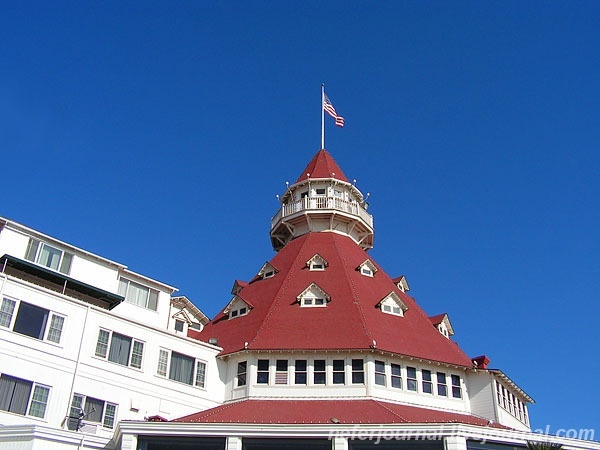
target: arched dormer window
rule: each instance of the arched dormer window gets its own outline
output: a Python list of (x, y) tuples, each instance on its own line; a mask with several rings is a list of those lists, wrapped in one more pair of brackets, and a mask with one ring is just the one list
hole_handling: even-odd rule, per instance
[(374, 276), (378, 269), (377, 268), (370, 260), (366, 260), (357, 267), (357, 269), (362, 275), (372, 277)]
[(318, 254), (315, 254), (313, 257), (306, 262), (306, 266), (312, 271), (323, 271), (328, 265), (327, 261), (322, 257)]
[(228, 315), (229, 319), (233, 319), (237, 317), (243, 316), (249, 313), (252, 308), (252, 305), (237, 295), (236, 294), (228, 304), (224, 310), (224, 314)]
[(301, 307), (326, 307), (328, 302), (330, 301), (330, 296), (315, 283), (311, 283), (311, 285), (304, 290), (297, 298), (297, 300)]
[(258, 273), (257, 276), (261, 278), (261, 279), (265, 279), (273, 277), (278, 271), (275, 267), (268, 262), (266, 262), (262, 267)]
[(402, 300), (399, 295), (394, 292), (392, 292), (385, 297), (376, 305), (383, 313), (400, 316), (404, 316), (404, 312), (408, 310), (408, 308)]

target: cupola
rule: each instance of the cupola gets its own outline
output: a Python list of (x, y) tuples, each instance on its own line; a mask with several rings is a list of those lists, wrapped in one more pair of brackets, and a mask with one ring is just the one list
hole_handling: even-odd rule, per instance
[(310, 232), (331, 232), (349, 236), (364, 250), (372, 249), (374, 235), (373, 218), (367, 211), (367, 204), (364, 195), (346, 177), (333, 158), (325, 149), (320, 149), (293, 184), (287, 184), (285, 193), (281, 197), (281, 208), (272, 219), (270, 235), (273, 248), (279, 252), (290, 240)]

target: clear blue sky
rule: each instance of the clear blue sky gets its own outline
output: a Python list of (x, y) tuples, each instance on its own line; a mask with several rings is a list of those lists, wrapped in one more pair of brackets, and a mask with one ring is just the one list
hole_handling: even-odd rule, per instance
[(533, 428), (592, 428), (598, 426), (599, 373), (600, 135), (600, 1), (558, 1), (264, 2), (260, 1), (22, 2), (0, 5), (0, 158), (3, 192), (0, 215), (129, 266), (133, 270), (175, 286), (211, 317), (228, 301), (234, 279), (249, 280), (273, 254), (268, 237), (270, 218), (279, 208), (275, 195), (283, 192), (286, 180), (293, 182), (320, 146), (320, 83), (347, 124), (342, 130), (327, 122), (326, 146), (344, 171), (370, 199), (376, 230), (373, 257), (391, 276), (405, 275), (419, 304), (431, 315), (447, 311), (456, 331), (455, 339), (470, 356), (485, 354), (538, 402), (530, 410)]

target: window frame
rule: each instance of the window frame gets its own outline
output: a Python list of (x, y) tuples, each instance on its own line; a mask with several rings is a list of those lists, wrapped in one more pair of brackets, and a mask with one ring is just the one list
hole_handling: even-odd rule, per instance
[(385, 361), (375, 360), (374, 363), (374, 384), (380, 386), (387, 387), (386, 370), (386, 365)]
[[(53, 271), (61, 273), (65, 275), (69, 275), (74, 255), (72, 252), (68, 252), (58, 247), (36, 238), (30, 237), (29, 240), (25, 255), (25, 260), (32, 262), (35, 264)], [(52, 264), (44, 263), (40, 261), (42, 257), (42, 249), (46, 247), (60, 254), (59, 259), (57, 264), (57, 268), (52, 267)]]
[[(365, 370), (364, 368), (365, 364), (364, 359), (360, 358), (355, 358), (351, 360), (351, 380), (352, 384), (365, 384)], [(360, 368), (359, 366), (360, 363)]]
[[(325, 359), (314, 359), (313, 362), (313, 372), (312, 377), (313, 385), (327, 385), (327, 363)], [(317, 363), (319, 367), (317, 369)], [(316, 380), (318, 375), (318, 381)]]
[(237, 365), (236, 378), (235, 376), (236, 382), (236, 387), (243, 387), (247, 385), (247, 378), (248, 368), (247, 361), (240, 361)]
[(287, 385), (289, 376), (289, 361), (286, 359), (277, 359), (275, 363), (275, 372), (274, 385)]
[(407, 366), (406, 371), (407, 369), (407, 390), (413, 392), (418, 392), (418, 386), (417, 367)]
[[(294, 362), (294, 385), (308, 385), (308, 361), (305, 359), (296, 359)], [(298, 366), (300, 362), (300, 369)], [(303, 382), (298, 380), (302, 380), (303, 378)]]
[[(85, 422), (93, 424), (97, 424), (103, 428), (108, 429), (114, 429), (116, 422), (118, 404), (82, 394), (74, 393), (72, 399), (69, 412), (69, 420), (77, 420), (78, 425), (82, 422)], [(84, 413), (86, 404), (88, 400), (88, 398), (94, 401), (103, 403), (102, 413), (99, 421), (86, 419), (87, 416), (80, 417), (80, 414)], [(80, 429), (79, 425), (75, 431)], [(111, 413), (108, 412), (110, 406)], [(75, 399), (78, 399), (77, 404), (76, 403)]]
[[(331, 364), (332, 376), (332, 385), (346, 385), (346, 363), (345, 359), (333, 359)], [(340, 366), (340, 361), (341, 363), (341, 369)]]
[(256, 384), (264, 384), (269, 385), (270, 377), (270, 359), (257, 359), (257, 373)]
[[(3, 296), (0, 305), (0, 326), (20, 335), (29, 337), (41, 341), (56, 345), (60, 345), (65, 327), (66, 318), (67, 316), (31, 303), (5, 296)], [(36, 336), (20, 331), (14, 329), (20, 313), (25, 314), (27, 313), (21, 309), (23, 304), (34, 309), (45, 311), (45, 317), (40, 325), (38, 335)], [(61, 323), (58, 329), (58, 337), (56, 341), (53, 337), (55, 328), (53, 326), (55, 319), (60, 319)], [(5, 310), (5, 305), (12, 304), (10, 311)], [(32, 324), (28, 320), (28, 325)]]
[[(160, 291), (138, 282), (123, 276), (119, 276), (118, 294), (124, 296), (126, 304), (127, 303), (147, 310), (157, 312), (159, 300), (160, 295)], [(130, 288), (133, 284), (138, 289), (142, 288), (148, 291), (143, 305), (140, 304), (132, 298), (128, 296), (130, 292)], [(151, 300), (151, 294), (155, 293), (155, 299)], [(122, 288), (124, 284), (126, 288)]]
[(451, 374), (451, 383), (452, 397), (455, 398), (462, 399), (462, 388), (461, 377), (457, 375), (453, 374)]
[(421, 369), (421, 381), (422, 393), (424, 393), (433, 395), (433, 384), (432, 371), (428, 369)]
[[(100, 327), (93, 356), (121, 366), (137, 370), (142, 370), (144, 356), (145, 342), (133, 337), (122, 334), (106, 328)], [(130, 346), (126, 365), (118, 361), (110, 360), (113, 340), (115, 334), (121, 338), (126, 338), (130, 340)], [(101, 336), (105, 335), (108, 334), (108, 339), (105, 343), (103, 339), (101, 342)], [(141, 346), (141, 352), (136, 352), (136, 343), (138, 348)], [(140, 361), (134, 364), (134, 355), (136, 361)]]
[[(21, 385), (25, 384), (29, 384), (29, 391), (27, 395), (27, 400), (23, 414), (19, 411), (11, 410), (13, 396), (11, 394), (11, 400), (9, 401), (8, 410), (0, 406), (0, 411), (3, 411), (24, 416), (25, 417), (32, 417), (40, 419), (45, 419), (52, 388), (51, 386), (42, 383), (10, 375), (6, 373), (0, 373), (0, 381), (3, 377), (7, 382), (14, 381), (19, 381)], [(33, 408), (35, 402), (41, 406), (42, 411), (41, 415), (35, 414)], [(45, 396), (44, 401), (35, 398), (37, 392), (45, 392)], [(14, 393), (14, 386), (13, 388), (13, 395)]]
[(436, 372), (436, 394), (439, 396), (448, 397), (448, 389), (447, 374), (444, 372)]
[[(206, 389), (206, 377), (207, 361), (179, 352), (165, 348), (160, 348), (155, 375), (160, 377), (181, 384), (202, 389)], [(173, 353), (188, 358), (192, 361), (192, 372), (190, 378), (193, 382), (191, 384), (171, 377), (171, 365)]]
[[(402, 366), (398, 364), (392, 363), (390, 365), (390, 387), (397, 389), (403, 389), (402, 374)], [(396, 374), (395, 369), (398, 369)]]

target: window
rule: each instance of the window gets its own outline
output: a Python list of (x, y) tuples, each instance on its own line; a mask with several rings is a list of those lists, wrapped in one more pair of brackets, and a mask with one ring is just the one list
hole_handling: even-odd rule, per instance
[(326, 193), (326, 189), (324, 188), (316, 188), (315, 191), (316, 195), (320, 196), (324, 196)]
[(397, 364), (391, 364), (391, 387), (394, 388), (401, 389), (402, 387), (401, 366)]
[(144, 345), (143, 342), (121, 334), (100, 328), (96, 346), (95, 355), (101, 358), (108, 359), (108, 361), (138, 369), (141, 369)]
[(258, 360), (257, 369), (257, 383), (260, 384), (268, 384), (269, 382), (269, 360), (261, 359)]
[(69, 275), (71, 264), (73, 257), (72, 253), (65, 252), (59, 249), (36, 239), (31, 238), (28, 245), (25, 257), (25, 259), (51, 269)]
[(12, 300), (4, 297), (0, 309), (0, 326), (11, 328), (14, 332), (41, 340), (45, 340), (55, 343), (60, 343), (65, 318), (55, 313), (41, 307), (21, 301)]
[(175, 322), (175, 331), (182, 332), (184, 331), (184, 324), (185, 322), (181, 320), (176, 319)]
[(314, 364), (313, 381), (314, 384), (326, 384), (326, 360), (314, 360)]
[(319, 255), (320, 254), (316, 254), (309, 260), (308, 260), (306, 264), (310, 271), (323, 271), (327, 265), (327, 263), (324, 258)]
[(275, 384), (288, 384), (288, 360), (276, 360)]
[(364, 363), (363, 359), (352, 359), (352, 384), (364, 384)]
[(117, 405), (106, 401), (79, 394), (74, 394), (72, 400), (68, 424), (68, 429), (75, 431), (79, 430), (83, 422), (89, 422), (101, 424), (103, 427), (113, 429), (115, 422)]
[(372, 278), (377, 271), (377, 269), (375, 266), (370, 260), (366, 260), (361, 264), (357, 267), (357, 269), (361, 274)]
[(452, 392), (452, 396), (455, 398), (462, 398), (462, 394), (461, 381), (459, 376), (455, 375), (451, 375)]
[(387, 304), (383, 304), (385, 305), (382, 305), (382, 310), (387, 313), (397, 315), (402, 315), (402, 311), (400, 307), (398, 306), (391, 305)]
[(345, 384), (345, 361), (343, 360), (333, 360), (333, 384)]
[(301, 385), (307, 385), (307, 360), (296, 360), (294, 368), (295, 372), (294, 383)]
[(437, 375), (437, 394), (441, 396), (447, 396), (448, 394), (447, 383), (446, 378), (446, 374), (441, 372), (437, 372), (436, 377)]
[(158, 301), (158, 291), (129, 280), (124, 278), (120, 278), (119, 285), (118, 294), (124, 297), (126, 302), (154, 311), (157, 311)]
[(326, 307), (329, 300), (329, 296), (317, 285), (315, 283), (311, 283), (311, 285), (300, 294), (297, 298), (298, 301), (302, 307)]
[(34, 382), (11, 376), (4, 374), (0, 374), (0, 410), (22, 415), (27, 415), (39, 418), (44, 418), (48, 400), (50, 389), (49, 387), (38, 384)]
[(422, 372), (422, 392), (432, 394), (433, 392), (432, 378), (432, 374), (430, 370), (427, 370), (423, 369)]
[(171, 380), (202, 388), (205, 388), (206, 370), (206, 363), (194, 358), (177, 352), (164, 349), (159, 349), (159, 357), (156, 374)]
[(417, 381), (416, 368), (412, 367), (407, 367), (407, 389), (411, 391), (417, 391)]
[(376, 359), (375, 364), (375, 384), (377, 385), (386, 386), (386, 384), (385, 363), (382, 361), (377, 361)]
[(361, 267), (361, 274), (372, 277), (373, 276), (373, 272), (372, 271), (369, 267), (365, 266), (362, 266), (364, 267)]
[(229, 313), (229, 318), (231, 319), (233, 318), (242, 316), (247, 314), (248, 313), (248, 309), (246, 306), (242, 306), (237, 309), (232, 309)]
[(246, 384), (247, 367), (247, 363), (248, 362), (244, 361), (243, 362), (239, 362), (237, 368), (237, 385), (238, 387), (247, 385)]

